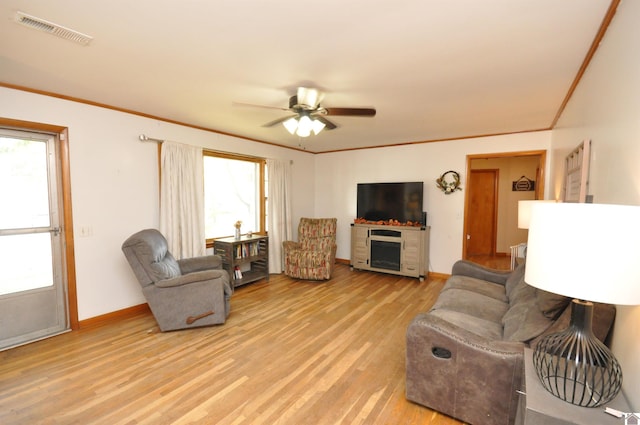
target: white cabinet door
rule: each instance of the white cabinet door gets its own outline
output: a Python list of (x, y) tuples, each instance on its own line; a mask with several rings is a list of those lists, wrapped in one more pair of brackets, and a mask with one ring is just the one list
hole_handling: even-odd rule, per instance
[(422, 238), (421, 239), (422, 232), (416, 231), (403, 231), (401, 270), (404, 275), (416, 277), (420, 276), (421, 270), (420, 264), (421, 258), (420, 254), (422, 250), (421, 244)]
[(369, 227), (352, 226), (351, 266), (359, 269), (368, 268), (369, 264), (370, 247), (369, 244)]

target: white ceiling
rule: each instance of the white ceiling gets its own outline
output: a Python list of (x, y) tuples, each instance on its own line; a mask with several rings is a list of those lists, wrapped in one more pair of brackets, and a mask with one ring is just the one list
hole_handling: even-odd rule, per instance
[[(1, 0), (0, 7), (0, 82), (112, 106), (190, 125), (285, 146), (317, 152), (546, 129), (551, 127), (607, 12), (611, 0), (329, 0), (314, 2), (286, 0)], [(376, 107), (376, 117), (330, 117), (339, 128), (303, 139), (291, 135), (280, 125), (264, 129), (263, 124), (289, 114), (285, 111), (233, 105), (239, 102), (286, 108), (298, 85), (325, 90), (324, 107)], [(87, 47), (14, 23), (18, 11), (82, 32), (94, 38)], [(148, 134), (161, 139), (163, 134)]]

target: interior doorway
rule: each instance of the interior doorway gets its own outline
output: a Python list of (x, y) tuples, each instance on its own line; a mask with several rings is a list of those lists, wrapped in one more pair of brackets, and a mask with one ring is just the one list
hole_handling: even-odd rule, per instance
[(544, 182), (546, 158), (546, 150), (472, 155), (467, 155), (467, 189), (465, 193), (463, 252), (462, 258), (497, 269), (509, 269), (511, 247), (527, 241), (527, 230), (517, 228), (517, 207), (519, 199), (544, 199)]

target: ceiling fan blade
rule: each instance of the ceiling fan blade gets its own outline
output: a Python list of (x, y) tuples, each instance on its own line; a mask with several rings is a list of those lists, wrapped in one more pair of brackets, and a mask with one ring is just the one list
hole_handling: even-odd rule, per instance
[(247, 103), (239, 102), (232, 102), (233, 107), (234, 106), (244, 106), (261, 108), (266, 109), (273, 109), (278, 110), (287, 111), (290, 109), (286, 108), (278, 107), (263, 105)]
[(325, 129), (328, 130), (332, 130), (338, 127), (336, 125), (327, 119), (320, 115), (316, 114), (315, 114), (311, 116), (324, 124), (325, 124)]
[(293, 117), (297, 117), (297, 115), (292, 115), (284, 117), (272, 121), (265, 124), (261, 127), (271, 127), (281, 123)]
[(372, 117), (376, 115), (376, 110), (373, 108), (343, 108), (329, 107), (325, 107), (326, 115), (333, 116), (357, 116)]

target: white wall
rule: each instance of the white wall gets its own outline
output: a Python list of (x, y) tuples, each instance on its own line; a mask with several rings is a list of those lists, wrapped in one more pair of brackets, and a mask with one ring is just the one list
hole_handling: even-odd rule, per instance
[[(0, 117), (43, 123), (68, 127), (69, 133), (72, 208), (75, 240), (76, 278), (79, 320), (119, 310), (145, 302), (139, 286), (120, 249), (122, 242), (131, 234), (144, 228), (158, 227), (159, 221), (157, 144), (150, 142), (140, 142), (137, 135), (144, 133), (152, 137), (229, 152), (253, 155), (260, 157), (293, 160), (293, 201), (294, 221), (303, 215), (313, 215), (314, 209), (313, 183), (314, 155), (195, 129), (97, 107), (0, 87)], [(91, 228), (92, 236), (79, 237), (81, 227)]]
[[(554, 166), (552, 178), (556, 187), (561, 187), (563, 158), (584, 139), (592, 139), (592, 149), (589, 194), (593, 194), (595, 203), (606, 203), (640, 205), (640, 57), (637, 48), (640, 37), (640, 2), (623, 0), (599, 48), (560, 120), (552, 138), (552, 153)], [(619, 306), (612, 347), (614, 353), (622, 365), (624, 377), (623, 390), (636, 412), (640, 409), (640, 313), (640, 307), (625, 307)]]
[[(549, 149), (552, 132), (538, 132), (431, 143), (415, 144), (393, 147), (330, 153), (316, 155), (315, 181), (316, 205), (316, 216), (338, 217), (337, 258), (350, 259), (350, 225), (356, 217), (356, 195), (357, 183), (407, 181), (423, 181), (425, 189), (424, 196), (424, 209), (428, 215), (428, 223), (431, 227), (430, 256), (430, 272), (449, 273), (454, 262), (461, 258), (462, 253), (465, 185), (467, 155), (477, 154)], [(440, 175), (449, 170), (460, 172), (463, 190), (449, 195), (443, 194), (436, 186), (435, 181)]]

